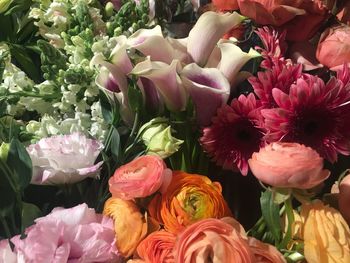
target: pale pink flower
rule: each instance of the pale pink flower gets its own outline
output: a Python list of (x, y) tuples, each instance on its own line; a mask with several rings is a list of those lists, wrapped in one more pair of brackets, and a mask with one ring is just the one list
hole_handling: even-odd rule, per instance
[(130, 162), (118, 168), (109, 180), (109, 189), (113, 197), (117, 197), (126, 200), (149, 196), (159, 190), (162, 192), (165, 191), (171, 180), (172, 174), (171, 170), (167, 168), (165, 163), (160, 157), (153, 155), (146, 155), (137, 158)]
[(264, 183), (268, 184), (275, 187), (281, 187), (305, 189), (309, 189), (318, 185), (328, 178), (330, 172), (327, 170), (323, 170), (323, 160), (318, 153), (309, 147), (296, 143), (286, 143), (276, 142), (261, 148), (259, 152), (253, 153), (252, 158), (248, 161), (251, 170), (255, 177)]
[(103, 216), (95, 213), (94, 209), (89, 209), (86, 204), (82, 204), (75, 207), (67, 209), (61, 208), (56, 208), (47, 216), (36, 219), (35, 224), (25, 230), (26, 237), (22, 240), (19, 235), (14, 237), (10, 240), (15, 244), (15, 250), (20, 258), (23, 258), (25, 263), (45, 263), (49, 262), (56, 263), (75, 263), (114, 262), (121, 262), (115, 247), (115, 238), (112, 219)]
[(69, 135), (61, 135), (44, 138), (35, 144), (30, 145), (27, 149), (33, 164), (33, 175), (31, 183), (34, 184), (70, 184), (78, 182), (88, 177), (95, 178), (99, 177), (99, 173), (102, 162), (94, 164), (102, 148), (102, 145), (99, 141), (87, 138), (85, 135), (78, 133), (74, 133)]

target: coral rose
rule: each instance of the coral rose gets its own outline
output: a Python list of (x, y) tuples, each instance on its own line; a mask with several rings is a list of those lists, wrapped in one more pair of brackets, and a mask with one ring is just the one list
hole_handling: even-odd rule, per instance
[(346, 62), (350, 67), (350, 26), (343, 25), (340, 26), (329, 28), (324, 32), (323, 32), (319, 41), (316, 53), (316, 57), (320, 63), (328, 67), (333, 70), (341, 69)]
[(286, 261), (281, 253), (273, 246), (269, 244), (265, 243), (262, 242), (254, 238), (250, 237), (249, 236), (248, 241), (249, 245), (256, 259), (255, 263), (286, 263)]
[(161, 191), (165, 191), (171, 180), (171, 170), (167, 168), (164, 162), (160, 157), (152, 155), (145, 155), (147, 156), (142, 156), (118, 168), (109, 180), (109, 189), (113, 197), (117, 197), (126, 200), (137, 198), (146, 197), (154, 193), (159, 190)]
[(304, 189), (308, 189), (316, 186), (328, 178), (330, 172), (327, 170), (323, 170), (323, 160), (318, 153), (309, 147), (296, 143), (291, 143), (275, 142), (261, 149), (258, 153), (254, 153), (249, 161), (248, 160), (252, 172), (258, 179), (264, 183), (277, 187), (286, 187)]
[(339, 188), (339, 196), (338, 194), (339, 200), (338, 198), (339, 209), (341, 213), (349, 225), (350, 225), (350, 175), (345, 176), (343, 179), (340, 183)]
[(239, 7), (242, 14), (254, 20), (259, 24), (276, 26), (287, 31), (287, 40), (296, 41), (301, 41), (310, 39), (317, 31), (323, 22), (329, 17), (330, 13), (328, 9), (321, 0), (297, 0), (293, 1), (287, 0), (238, 0)]
[(256, 262), (253, 254), (248, 244), (247, 239), (241, 232), (240, 230), (222, 220), (210, 218), (199, 221), (188, 227), (178, 236), (174, 249), (175, 262), (180, 263), (212, 262), (239, 263), (250, 263)]
[(134, 202), (117, 198), (111, 198), (106, 201), (104, 208), (103, 214), (113, 218), (114, 222), (114, 230), (117, 238), (116, 243), (118, 250), (123, 256), (128, 257), (132, 255), (136, 249), (141, 240), (147, 235), (147, 223), (145, 219)]
[(302, 206), (301, 215), (304, 219), (305, 222), (303, 228), (304, 250), (305, 257), (308, 263), (327, 263), (331, 262), (338, 263), (346, 263), (350, 262), (350, 232), (349, 227), (340, 213), (336, 210), (323, 204), (321, 201), (317, 201), (311, 204), (305, 204)]
[(173, 234), (163, 230), (157, 231), (152, 233), (148, 236), (139, 244), (137, 248), (137, 252), (141, 259), (142, 259), (147, 263), (174, 263), (173, 248), (175, 244), (176, 236)]
[(152, 200), (148, 208), (151, 216), (164, 225), (166, 230), (173, 233), (177, 233), (184, 229), (187, 226), (199, 220), (207, 218), (219, 218), (231, 215), (229, 208), (221, 193), (222, 189), (220, 184), (216, 182), (212, 182), (208, 177), (195, 174), (189, 174), (179, 171), (173, 172), (173, 178), (168, 188), (166, 193), (156, 195)]

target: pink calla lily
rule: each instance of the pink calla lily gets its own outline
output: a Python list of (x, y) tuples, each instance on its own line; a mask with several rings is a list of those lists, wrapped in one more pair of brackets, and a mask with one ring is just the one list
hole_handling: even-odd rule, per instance
[(182, 80), (190, 95), (195, 106), (198, 123), (202, 126), (206, 126), (210, 124), (212, 118), (216, 113), (217, 109), (227, 102), (230, 94), (230, 85), (228, 81), (222, 73), (218, 69), (214, 68), (200, 68), (197, 64), (193, 63), (184, 67), (181, 76)]

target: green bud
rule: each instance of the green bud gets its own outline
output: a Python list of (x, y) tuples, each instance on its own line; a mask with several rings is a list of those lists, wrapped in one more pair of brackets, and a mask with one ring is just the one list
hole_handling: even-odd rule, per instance
[(114, 11), (114, 6), (112, 2), (108, 2), (105, 7), (105, 12), (107, 17), (111, 17), (113, 15)]
[(0, 14), (5, 12), (7, 11), (9, 7), (12, 2), (12, 0), (0, 0)]
[(0, 147), (0, 158), (5, 162), (7, 161), (8, 153), (9, 152), (10, 144), (8, 143), (3, 142)]
[(168, 119), (159, 117), (154, 119), (147, 123), (142, 126), (139, 133), (144, 143), (147, 147), (147, 154), (153, 154), (157, 155), (163, 159), (168, 157), (179, 150), (180, 146), (183, 142), (183, 141), (176, 138), (172, 136), (171, 126), (168, 125)]

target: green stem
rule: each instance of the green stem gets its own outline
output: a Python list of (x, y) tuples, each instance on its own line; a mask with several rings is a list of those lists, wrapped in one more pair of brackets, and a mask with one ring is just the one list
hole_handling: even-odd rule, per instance
[(285, 202), (284, 206), (286, 215), (287, 215), (288, 225), (287, 230), (283, 239), (279, 245), (278, 247), (281, 249), (287, 247), (287, 245), (292, 237), (292, 225), (294, 222), (294, 216), (293, 211), (292, 200), (290, 196)]

